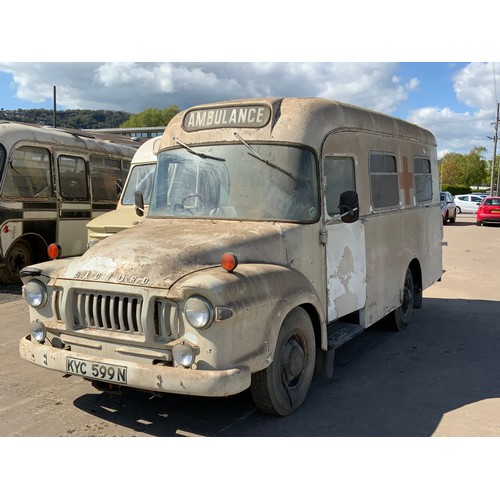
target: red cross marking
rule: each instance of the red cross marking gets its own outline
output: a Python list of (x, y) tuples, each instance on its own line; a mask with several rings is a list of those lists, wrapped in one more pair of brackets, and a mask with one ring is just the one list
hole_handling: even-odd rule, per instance
[(403, 172), (398, 173), (399, 177), (400, 189), (404, 189), (405, 201), (405, 205), (409, 205), (411, 200), (410, 195), (410, 189), (414, 188), (413, 179), (413, 173), (409, 172), (408, 159), (406, 156), (403, 156)]

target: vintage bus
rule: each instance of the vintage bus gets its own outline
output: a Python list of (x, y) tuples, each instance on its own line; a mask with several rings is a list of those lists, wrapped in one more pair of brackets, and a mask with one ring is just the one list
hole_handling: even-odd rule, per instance
[[(117, 205), (116, 209), (101, 215), (93, 219), (87, 223), (88, 239), (88, 247), (107, 237), (142, 221), (147, 211), (152, 190), (156, 161), (157, 149), (159, 145), (160, 138), (156, 137), (148, 140), (140, 146), (132, 159), (130, 169)], [(136, 215), (135, 198), (135, 193), (138, 189), (143, 195), (144, 211)]]
[(115, 208), (118, 198), (120, 185), (125, 179), (133, 156), (140, 144), (130, 138), (111, 134), (103, 134), (0, 121), (0, 282), (9, 283), (19, 281), (19, 271), (25, 266), (48, 259), (47, 245), (54, 242), (60, 244), (64, 256), (82, 255), (87, 245), (87, 231), (85, 225), (90, 219)]
[[(23, 269), (23, 294), (30, 307), (30, 329), (20, 343), (20, 357), (39, 366), (88, 379), (97, 387), (107, 390), (124, 386), (152, 392), (221, 397), (250, 389), (256, 407), (268, 414), (284, 416), (297, 409), (305, 399), (315, 372), (331, 379), (335, 349), (383, 318), (397, 330), (404, 328), (423, 301), (421, 292), (441, 278), (442, 270), (442, 233), (435, 139), (428, 130), (389, 116), (339, 102), (316, 98), (264, 98), (215, 103), (187, 109), (172, 119), (162, 136), (148, 215), (142, 223), (99, 242), (79, 258), (55, 260)], [(141, 192), (136, 192), (136, 206), (141, 210)]]

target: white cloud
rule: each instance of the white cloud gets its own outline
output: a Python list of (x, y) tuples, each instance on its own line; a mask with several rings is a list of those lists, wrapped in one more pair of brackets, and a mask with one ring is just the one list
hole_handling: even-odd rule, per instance
[(407, 92), (413, 90), (417, 82), (413, 79), (405, 83), (396, 76), (398, 63), (315, 63), (311, 62), (263, 63), (250, 62), (246, 63), (148, 63), (117, 62), (109, 63), (0, 63), (0, 71), (12, 73), (17, 90), (17, 97), (37, 104), (51, 99), (53, 85), (57, 87), (57, 103), (60, 108), (105, 109), (123, 110), (136, 113), (150, 107), (161, 108), (176, 104), (182, 109), (195, 104), (220, 100), (262, 96), (320, 96), (344, 101), (389, 113), (393, 112), (401, 102), (407, 99)]
[[(456, 73), (453, 78), (453, 86), (458, 100), (465, 103), (467, 106), (481, 110), (494, 109), (498, 101), (497, 90), (497, 84), (495, 74), (496, 70), (500, 70), (500, 64), (496, 63), (483, 63), (475, 62), (466, 66)], [(500, 78), (498, 84), (500, 86)]]

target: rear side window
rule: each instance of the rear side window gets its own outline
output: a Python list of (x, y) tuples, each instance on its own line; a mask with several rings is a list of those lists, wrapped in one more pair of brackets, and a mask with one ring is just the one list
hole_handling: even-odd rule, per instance
[(372, 203), (374, 208), (390, 208), (397, 207), (399, 203), (399, 193), (397, 167), (395, 156), (381, 153), (372, 153), (369, 158), (369, 164), (371, 187)]
[(425, 158), (415, 158), (414, 161), (415, 189), (416, 202), (430, 201), (432, 198), (432, 187), (431, 164), (429, 159)]
[(93, 200), (104, 201), (116, 201), (119, 196), (121, 187), (126, 173), (122, 171), (119, 160), (96, 156), (90, 156), (89, 161), (89, 165), (90, 171), (92, 196)]
[(60, 156), (58, 160), (60, 187), (60, 193), (63, 198), (70, 199), (75, 199), (88, 200), (88, 195), (87, 175), (86, 170), (85, 161), (82, 157), (66, 156)]

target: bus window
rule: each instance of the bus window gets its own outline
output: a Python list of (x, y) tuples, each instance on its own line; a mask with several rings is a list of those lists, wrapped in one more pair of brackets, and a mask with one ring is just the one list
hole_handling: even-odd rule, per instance
[(339, 201), (341, 193), (347, 191), (356, 191), (354, 165), (354, 159), (349, 157), (326, 157), (324, 160), (324, 170), (326, 178), (326, 191), (327, 211), (328, 215), (334, 215), (339, 214)]
[(51, 172), (50, 167), (50, 155), (48, 150), (42, 148), (27, 146), (22, 146), (13, 152), (10, 163), (7, 167), (3, 189), (3, 195), (17, 197), (32, 197), (47, 198), (52, 196)]
[(396, 207), (399, 202), (399, 189), (396, 162), (396, 158), (392, 155), (377, 153), (372, 153), (369, 158), (370, 179), (373, 208), (387, 208)]
[(88, 199), (87, 176), (86, 171), (85, 162), (82, 158), (69, 156), (60, 156), (58, 161), (59, 169), (60, 193), (63, 198), (78, 199)]
[(432, 198), (432, 187), (431, 164), (429, 159), (423, 158), (415, 158), (414, 161), (415, 185), (415, 191), (416, 201), (419, 202), (430, 201)]
[(115, 201), (118, 199), (120, 191), (117, 187), (122, 185), (124, 174), (121, 169), (119, 160), (96, 156), (90, 156), (89, 160), (89, 164), (91, 180), (92, 200)]

